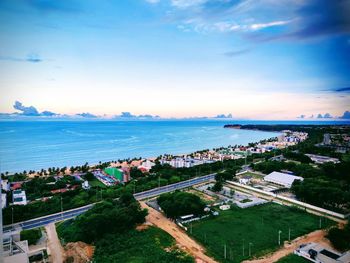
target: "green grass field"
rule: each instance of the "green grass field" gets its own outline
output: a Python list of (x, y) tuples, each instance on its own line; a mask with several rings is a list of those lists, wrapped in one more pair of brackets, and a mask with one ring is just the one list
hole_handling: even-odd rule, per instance
[(247, 172), (242, 175), (244, 176), (252, 176), (250, 177), (260, 179), (264, 177), (264, 176), (257, 173), (251, 172)]
[[(220, 211), (220, 215), (214, 218), (205, 219), (201, 221), (193, 222), (192, 227), (192, 236), (206, 247), (209, 254), (216, 258), (219, 262), (240, 262), (245, 259), (260, 256), (275, 250), (279, 247), (278, 242), (278, 232), (282, 230), (281, 237), (281, 244), (288, 239), (289, 227), (291, 231), (291, 240), (313, 231), (319, 228), (320, 217), (309, 214), (301, 210), (272, 203), (267, 204), (244, 209), (236, 208), (225, 211)], [(329, 219), (321, 218), (322, 227), (327, 227), (333, 224)], [(224, 247), (226, 244), (226, 260), (224, 257)], [(251, 250), (251, 257), (249, 257), (249, 245)]]
[(294, 254), (290, 254), (290, 255), (284, 257), (277, 261), (277, 263), (304, 263), (311, 262), (307, 260), (302, 257), (298, 256)]
[(106, 186), (101, 182), (95, 178), (94, 180), (90, 181), (89, 180), (89, 184), (91, 187), (95, 187), (106, 188)]

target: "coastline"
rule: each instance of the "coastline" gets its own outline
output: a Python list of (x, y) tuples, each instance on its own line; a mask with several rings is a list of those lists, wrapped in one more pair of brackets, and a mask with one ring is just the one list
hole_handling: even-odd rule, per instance
[[(99, 162), (104, 163), (108, 162), (115, 163), (119, 160), (133, 160), (141, 157), (143, 159), (156, 159), (158, 156), (167, 154), (177, 156), (187, 156), (192, 154), (196, 152), (202, 151), (209, 148), (198, 148), (193, 151), (169, 153), (169, 152), (157, 155), (145, 155), (141, 154), (136, 156), (132, 156), (121, 158), (115, 157), (117, 158), (102, 158), (93, 162), (89, 162), (88, 160), (80, 162), (79, 161), (70, 163), (68, 162), (61, 165), (49, 164), (45, 166), (40, 166), (40, 168), (34, 169), (23, 169), (19, 168), (15, 170), (2, 170), (1, 173), (9, 172), (9, 174), (22, 173), (24, 170), (29, 171), (33, 170), (36, 174), (40, 173), (40, 170), (47, 170), (52, 167), (59, 168), (67, 167), (67, 169), (73, 166), (82, 166), (87, 162), (89, 167), (95, 167), (99, 165)], [(275, 134), (280, 132), (274, 132), (255, 130), (251, 130), (249, 131), (258, 132), (271, 133), (271, 136), (266, 137), (257, 139), (253, 138), (248, 142), (243, 144), (237, 143), (236, 145), (246, 146), (251, 143), (257, 143), (262, 140), (266, 140), (277, 137), (279, 135)], [(226, 145), (219, 144), (208, 149), (226, 148), (232, 144), (228, 141)], [(247, 131), (247, 129), (241, 129)], [(224, 129), (221, 127), (222, 131)]]

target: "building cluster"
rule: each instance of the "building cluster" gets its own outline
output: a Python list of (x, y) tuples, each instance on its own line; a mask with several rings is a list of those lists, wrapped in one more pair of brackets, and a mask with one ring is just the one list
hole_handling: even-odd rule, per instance
[(236, 146), (204, 151), (197, 152), (190, 155), (175, 156), (169, 155), (164, 155), (160, 160), (160, 164), (168, 164), (175, 168), (187, 168), (202, 164), (209, 163), (231, 159), (232, 160), (244, 158), (252, 154), (259, 154), (272, 151), (273, 150), (279, 148), (279, 149), (294, 145), (307, 139), (308, 134), (304, 132), (297, 132), (286, 130), (284, 130), (280, 136), (276, 139), (265, 140), (255, 144), (251, 144), (248, 146)]
[(202, 159), (198, 158), (194, 158), (186, 156), (180, 157), (182, 156), (180, 156), (172, 158), (164, 157), (159, 160), (161, 165), (168, 164), (175, 168), (188, 168), (207, 163), (213, 163), (215, 160), (203, 158)]

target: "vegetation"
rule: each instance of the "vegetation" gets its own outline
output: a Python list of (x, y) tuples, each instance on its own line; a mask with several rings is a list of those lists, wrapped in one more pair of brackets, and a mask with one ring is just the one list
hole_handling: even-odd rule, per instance
[(294, 254), (289, 254), (291, 255), (288, 255), (284, 257), (277, 261), (277, 263), (305, 263), (309, 262), (308, 260), (304, 259), (304, 258)]
[[(216, 172), (220, 173), (221, 180), (235, 180), (235, 173), (245, 162), (249, 164), (258, 158), (267, 160), (265, 162), (253, 164), (254, 169), (267, 173), (287, 169), (307, 179), (292, 188), (299, 199), (313, 204), (337, 211), (345, 211), (350, 209), (350, 159), (350, 155), (337, 153), (333, 148), (315, 146), (322, 141), (324, 133), (349, 133), (349, 129), (345, 127), (324, 125), (320, 126), (314, 125), (244, 125), (241, 129), (257, 129), (271, 131), (287, 130), (308, 132), (309, 136), (307, 140), (285, 150), (277, 150), (260, 154), (252, 154), (245, 159), (233, 160), (228, 160), (195, 166), (190, 168), (174, 168), (169, 165), (160, 165), (158, 161), (150, 172), (145, 174), (136, 169), (131, 169), (131, 176), (136, 179), (124, 186), (105, 187), (97, 179), (90, 181), (91, 189), (87, 191), (80, 188), (61, 194), (52, 195), (50, 191), (58, 188), (64, 184), (81, 184), (78, 182), (70, 181), (72, 177), (66, 176), (56, 182), (53, 181), (55, 175), (64, 175), (68, 167), (58, 168), (53, 167), (46, 170), (42, 169), (39, 174), (49, 176), (48, 178), (24, 183), (29, 201), (42, 197), (50, 197), (51, 199), (44, 201), (37, 201), (24, 206), (14, 206), (14, 222), (22, 221), (60, 211), (60, 202), (62, 197), (64, 210), (70, 209), (110, 198), (117, 198), (124, 189), (130, 192), (140, 192), (158, 187), (159, 182), (162, 187), (167, 184), (190, 179), (194, 177)], [(304, 153), (320, 154), (339, 158), (343, 161), (337, 165), (325, 164), (315, 168)], [(24, 172), (11, 175), (5, 173), (1, 174), (3, 178), (8, 178), (11, 182), (28, 180), (27, 175), (35, 173), (33, 171)], [(276, 154), (285, 154), (288, 158), (300, 161), (300, 164), (289, 162), (275, 162), (267, 161)], [(87, 163), (83, 165), (68, 168), (72, 172), (88, 173), (91, 168)], [(11, 224), (12, 207), (6, 207), (4, 211), (4, 224)], [(103, 169), (109, 166), (111, 162), (100, 162), (95, 168)], [(130, 163), (131, 159), (117, 161), (126, 161)]]
[(336, 227), (331, 228), (328, 233), (327, 237), (331, 242), (333, 246), (337, 249), (341, 251), (345, 251), (350, 249), (350, 226), (348, 222), (343, 229), (340, 229)]
[(94, 262), (98, 263), (111, 262), (134, 262), (151, 263), (155, 262), (164, 263), (191, 263), (195, 261), (189, 256), (175, 247), (175, 241), (171, 236), (159, 228), (151, 227), (141, 231), (133, 230), (119, 235), (106, 235), (96, 243), (96, 249), (94, 255)]
[[(314, 215), (309, 214), (299, 209), (270, 203), (263, 205), (242, 209), (233, 207), (231, 210), (224, 211), (220, 211), (220, 215), (217, 217), (206, 219), (192, 223), (192, 233), (193, 237), (205, 246), (210, 254), (214, 256), (219, 262), (240, 262), (254, 256), (260, 256), (279, 248), (278, 239), (278, 231), (281, 230), (281, 246), (289, 237), (289, 228), (291, 240), (295, 238), (310, 232), (319, 228), (320, 218)], [(334, 223), (322, 217), (322, 226), (327, 227)], [(251, 257), (249, 257), (249, 243), (251, 243)], [(226, 260), (224, 257), (224, 247), (226, 244)], [(243, 253), (243, 246), (244, 248), (244, 256)]]
[(163, 210), (167, 217), (175, 219), (181, 216), (188, 215), (188, 214), (201, 215), (204, 213), (205, 203), (198, 196), (191, 193), (176, 191), (172, 193), (166, 193), (159, 196), (157, 200), (159, 205)]
[(118, 201), (105, 201), (97, 204), (91, 209), (79, 216), (71, 223), (68, 220), (68, 223), (64, 222), (58, 228), (59, 235), (66, 241), (72, 242), (79, 241), (83, 241), (87, 243), (92, 243), (101, 238), (108, 233), (122, 233), (132, 229), (138, 224), (143, 223), (147, 214), (147, 210), (141, 210), (139, 203), (134, 198), (131, 193), (123, 193), (120, 197)]
[(118, 201), (105, 201), (97, 204), (91, 209), (73, 220), (65, 221), (57, 225), (57, 232), (62, 241), (67, 242), (83, 241), (87, 243), (94, 244), (96, 248), (94, 255), (94, 262), (140, 262), (144, 263), (153, 262), (173, 262), (188, 263), (193, 262), (193, 259), (175, 247), (175, 243), (173, 238), (162, 230), (153, 227), (140, 231), (135, 230), (136, 225), (144, 222), (147, 214), (147, 210), (141, 210), (139, 204), (130, 193), (123, 192)]
[(305, 178), (302, 182), (296, 180), (291, 190), (295, 193), (298, 199), (314, 205), (326, 208), (332, 210), (342, 212), (346, 211), (350, 209), (350, 161), (344, 161), (338, 164), (326, 163), (315, 167), (309, 164), (304, 163), (298, 164), (291, 162), (267, 161), (252, 165), (255, 170), (260, 171), (266, 174), (276, 171), (287, 170), (291, 171), (296, 175)]
[(42, 236), (42, 234), (41, 229), (40, 229), (36, 228), (38, 229), (22, 230), (20, 233), (20, 239), (23, 240), (27, 240), (29, 245), (35, 245)]

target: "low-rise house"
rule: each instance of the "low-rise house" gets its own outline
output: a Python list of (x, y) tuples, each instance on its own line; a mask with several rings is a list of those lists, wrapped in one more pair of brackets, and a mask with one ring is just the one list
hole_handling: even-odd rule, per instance
[(86, 179), (82, 184), (82, 188), (86, 190), (90, 189), (90, 186), (88, 181)]
[(23, 190), (15, 190), (12, 192), (13, 196), (13, 204), (16, 205), (25, 205), (27, 204), (27, 200), (25, 191)]
[(138, 169), (142, 170), (143, 169), (148, 172), (150, 170), (151, 170), (152, 167), (155, 166), (155, 163), (147, 159), (146, 161), (142, 162), (140, 166), (138, 166)]
[(249, 184), (252, 178), (251, 176), (242, 176), (244, 177), (239, 178), (239, 183), (247, 185), (245, 184)]

